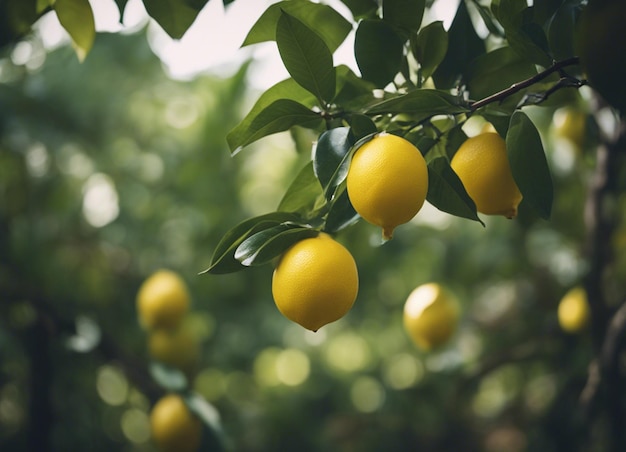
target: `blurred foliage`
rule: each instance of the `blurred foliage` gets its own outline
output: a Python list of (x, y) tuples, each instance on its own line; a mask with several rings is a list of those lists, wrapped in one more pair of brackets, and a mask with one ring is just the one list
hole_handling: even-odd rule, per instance
[[(549, 223), (523, 207), (517, 220), (482, 218), (486, 226), (447, 215), (430, 206), (386, 244), (378, 247), (380, 230), (361, 222), (338, 235), (357, 260), (362, 285), (353, 310), (343, 319), (312, 334), (280, 316), (270, 294), (271, 265), (226, 275), (197, 275), (208, 266), (214, 248), (225, 231), (243, 219), (275, 210), (283, 193), (309, 157), (310, 131), (302, 129), (265, 138), (241, 155), (231, 156), (225, 135), (242, 119), (257, 94), (246, 90), (247, 65), (229, 79), (201, 75), (188, 83), (169, 80), (142, 33), (133, 35), (98, 34), (89, 57), (80, 65), (69, 46), (47, 54), (35, 37), (4, 50), (0, 72), (0, 450), (20, 451), (119, 450), (152, 451), (148, 421), (149, 407), (163, 392), (149, 372), (146, 337), (136, 319), (135, 298), (139, 284), (157, 268), (172, 268), (186, 279), (193, 297), (192, 327), (203, 339), (202, 366), (191, 382), (194, 389), (217, 408), (228, 444), (236, 451), (408, 451), (601, 451), (608, 442), (608, 419), (588, 422), (578, 403), (593, 353), (590, 332), (569, 336), (558, 329), (556, 311), (560, 296), (579, 281), (591, 264), (585, 260), (584, 200), (594, 167), (593, 139), (579, 150), (551, 134), (552, 108), (526, 109), (540, 129), (555, 182), (555, 198)], [(419, 284), (439, 280), (456, 293), (462, 304), (461, 328), (448, 345), (428, 354), (416, 350), (402, 328), (402, 307), (408, 293)], [(612, 306), (622, 302), (626, 272), (624, 226), (619, 224), (611, 241), (616, 263), (607, 269), (607, 298)], [(582, 103), (581, 95), (568, 93), (567, 103)], [(613, 200), (618, 211), (625, 202), (622, 194)]]

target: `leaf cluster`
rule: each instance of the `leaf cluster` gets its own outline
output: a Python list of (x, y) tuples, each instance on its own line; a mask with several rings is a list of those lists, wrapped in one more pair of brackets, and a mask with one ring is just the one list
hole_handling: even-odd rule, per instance
[[(422, 23), (427, 6), (424, 0), (383, 1), (380, 7), (373, 1), (343, 1), (355, 18), (352, 24), (329, 6), (302, 0), (289, 0), (271, 5), (249, 31), (243, 46), (274, 40), (290, 77), (265, 91), (242, 121), (226, 136), (232, 154), (269, 135), (301, 127), (313, 130), (318, 136), (311, 149), (311, 160), (295, 178), (275, 212), (247, 220), (229, 231), (218, 245), (207, 272), (216, 273), (235, 271), (250, 265), (267, 263), (308, 233), (337, 232), (359, 220), (345, 190), (345, 179), (351, 155), (362, 143), (382, 131), (400, 135), (414, 143), (427, 159), (429, 179), (428, 201), (443, 212), (483, 223), (464, 187), (448, 163), (458, 148), (467, 138), (463, 126), (471, 116), (481, 116), (492, 124), (505, 139), (513, 174), (526, 202), (544, 219), (550, 216), (553, 194), (552, 182), (540, 135), (522, 107), (545, 104), (551, 93), (565, 86), (580, 86), (580, 80), (565, 71), (566, 64), (555, 65), (556, 57), (572, 56), (573, 31), (579, 7), (578, 2), (547, 2), (529, 7), (525, 1), (499, 0), (488, 7), (479, 2), (461, 1), (451, 25), (447, 30), (441, 21)], [(333, 52), (354, 32), (354, 53), (360, 74), (347, 67), (333, 64)], [(478, 19), (490, 33), (487, 37), (478, 36), (475, 23)]]

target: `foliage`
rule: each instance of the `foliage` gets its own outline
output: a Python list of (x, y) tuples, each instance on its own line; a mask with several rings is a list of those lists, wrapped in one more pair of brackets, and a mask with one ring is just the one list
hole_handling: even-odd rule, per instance
[[(11, 450), (120, 450), (130, 443), (138, 450), (149, 450), (148, 410), (165, 391), (182, 392), (188, 407), (204, 422), (204, 446), (238, 450), (595, 450), (621, 450), (624, 444), (621, 351), (623, 347), (624, 240), (623, 195), (625, 138), (618, 131), (622, 112), (606, 107), (587, 85), (573, 46), (583, 1), (460, 1), (450, 25), (428, 19), (436, 0), (342, 0), (350, 20), (329, 5), (302, 0), (281, 1), (268, 7), (246, 35), (244, 47), (274, 41), (290, 77), (259, 94), (244, 116), (246, 65), (229, 80), (201, 76), (188, 83), (168, 81), (142, 36), (97, 34), (88, 0), (0, 0), (0, 118), (0, 424), (0, 448)], [(271, 265), (290, 245), (321, 230), (335, 236), (352, 252), (359, 267), (361, 289), (350, 316), (310, 334), (279, 316), (270, 295)], [(430, 205), (385, 245), (377, 247), (379, 232), (360, 220), (347, 196), (345, 180), (352, 153), (380, 130), (402, 136), (419, 147), (428, 164)], [(159, 268), (172, 268), (187, 279), (195, 306), (190, 324), (204, 341), (201, 368), (191, 376), (150, 359), (133, 303), (142, 280)], [(517, 220), (481, 216), (449, 163), (459, 146), (487, 121), (505, 138), (513, 175), (524, 197)], [(416, 285), (438, 280), (458, 296), (462, 312), (458, 330), (449, 343), (428, 353), (416, 349), (402, 329), (402, 303)], [(27, 35), (37, 18), (55, 13), (71, 37), (76, 57), (65, 47), (45, 56), (45, 63), (34, 69), (11, 60), (12, 44), (23, 38), (43, 55), (38, 38)], [(207, 0), (142, 0), (147, 12), (174, 39), (183, 37)], [(557, 302), (570, 287), (582, 284), (589, 295), (590, 328), (574, 336), (558, 329)], [(577, 154), (549, 133), (553, 112), (566, 104), (585, 111), (590, 134)], [(334, 52), (352, 35), (357, 69), (333, 63)], [(122, 16), (128, 2), (115, 0)]]

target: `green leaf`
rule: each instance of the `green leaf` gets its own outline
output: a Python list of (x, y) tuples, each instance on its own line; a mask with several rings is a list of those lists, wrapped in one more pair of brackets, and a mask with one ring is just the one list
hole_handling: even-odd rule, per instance
[(437, 157), (429, 162), (428, 166), (429, 186), (428, 184), (427, 201), (440, 210), (453, 215), (477, 221), (484, 225), (478, 216), (475, 204), (466, 191), (461, 181), (450, 166), (446, 157)]
[(199, 274), (209, 273), (214, 274), (221, 274), (235, 272), (243, 269), (241, 263), (234, 258), (235, 251), (240, 244), (248, 237), (255, 233), (278, 225), (285, 222), (298, 222), (301, 217), (293, 213), (283, 212), (273, 212), (245, 220), (228, 231), (222, 238), (216, 247), (212, 256), (210, 266)]
[(185, 390), (188, 386), (188, 382), (184, 373), (179, 369), (165, 365), (159, 362), (152, 362), (149, 368), (150, 374), (157, 384), (168, 391), (172, 391), (175, 392)]
[(493, 14), (490, 9), (486, 6), (482, 5), (477, 2), (473, 2), (472, 4), (478, 10), (479, 14), (485, 25), (489, 31), (492, 35), (500, 37), (504, 37), (504, 31), (497, 23), (494, 19)]
[(366, 18), (374, 18), (379, 7), (378, 1), (374, 0), (341, 0), (350, 10), (355, 20)]
[[(193, 23), (202, 8), (198, 5), (191, 7), (186, 0), (143, 0), (147, 12), (164, 30), (168, 35), (174, 39), (180, 39)], [(199, 4), (207, 3), (201, 1)]]
[(367, 116), (355, 113), (351, 115), (349, 119), (350, 125), (350, 132), (354, 138), (355, 141), (359, 140), (365, 137), (376, 133), (378, 130), (375, 123)]
[(317, 97), (322, 105), (332, 100), (335, 94), (336, 83), (335, 70), (333, 63), (332, 54), (322, 39), (302, 22), (287, 13), (282, 12), (277, 24), (276, 35), (276, 40), (283, 63), (294, 80), (299, 84)]
[(202, 422), (206, 428), (204, 429), (202, 437), (202, 442), (199, 449), (203, 451), (220, 452), (226, 450), (223, 430), (219, 413), (215, 407), (198, 394), (190, 391), (184, 393), (183, 398), (185, 403), (191, 412), (195, 414)]
[(455, 16), (448, 32), (448, 48), (446, 55), (433, 74), (433, 78), (437, 87), (441, 89), (447, 89), (455, 87), (459, 78), (464, 78), (467, 68), (468, 63), (478, 56), (485, 52), (485, 43), (476, 33), (466, 6), (465, 1), (461, 1)]
[(444, 29), (442, 21), (436, 21), (421, 29), (416, 38), (411, 40), (412, 48), (413, 53), (416, 59), (420, 63), (421, 75), (424, 80), (429, 78), (443, 60), (446, 54), (448, 47), (448, 34)]
[(404, 113), (412, 115), (412, 119), (418, 122), (436, 115), (451, 115), (469, 112), (469, 109), (463, 100), (444, 91), (431, 89), (419, 89), (397, 97), (382, 101), (364, 110), (368, 114), (395, 114)]
[(307, 0), (291, 0), (275, 3), (268, 8), (251, 28), (242, 45), (245, 46), (267, 41), (272, 41), (276, 39), (277, 24), (282, 10), (304, 23), (311, 29), (317, 31), (332, 53), (341, 45), (352, 29), (352, 25), (340, 14), (332, 8), (326, 5), (311, 2)]
[(553, 199), (553, 185), (549, 167), (546, 158), (540, 136), (535, 126), (525, 113), (518, 111), (512, 115), (506, 139), (507, 152), (513, 176), (523, 196), (524, 201), (533, 207), (542, 218), (546, 219), (550, 217)]
[(566, 58), (576, 54), (574, 47), (575, 34), (577, 21), (580, 11), (580, 6), (575, 5), (570, 2), (566, 2), (558, 8), (550, 19), (547, 30), (547, 34), (551, 55), (557, 60)]
[(313, 107), (316, 103), (316, 98), (308, 91), (303, 88), (291, 78), (289, 78), (274, 85), (263, 93), (243, 120), (227, 134), (227, 141), (233, 153), (237, 151), (242, 137), (247, 133), (253, 121), (259, 114), (263, 110), (274, 102), (281, 99), (290, 99), (308, 107)]
[(249, 237), (240, 244), (235, 253), (235, 258), (241, 262), (243, 266), (261, 265), (265, 264), (284, 253), (292, 245), (303, 239), (317, 236), (320, 232), (309, 227), (303, 227), (290, 223), (284, 223), (259, 232)]
[(378, 88), (383, 88), (394, 79), (400, 70), (403, 57), (403, 48), (405, 40), (399, 36), (392, 25), (382, 20), (374, 19), (365, 19), (360, 22), (356, 31), (354, 47), (356, 61), (363, 78), (368, 81), (373, 82)]
[(358, 221), (360, 217), (350, 202), (347, 191), (344, 186), (344, 188), (334, 199), (331, 205), (325, 221), (324, 231), (331, 233), (337, 232), (345, 228), (350, 226)]
[(347, 174), (347, 168), (346, 157), (350, 150), (354, 144), (354, 140), (350, 133), (350, 128), (346, 127), (339, 127), (323, 132), (320, 136), (313, 152), (313, 167), (315, 175), (323, 187), (327, 199), (331, 200), (334, 189), (340, 182), (333, 182), (338, 179), (342, 180), (345, 176), (338, 176), (338, 171)]
[(54, 4), (54, 8), (61, 24), (69, 34), (72, 39), (72, 43), (78, 58), (82, 63), (92, 47), (95, 39), (96, 32), (93, 12), (88, 0), (57, 0)]
[(313, 162), (311, 161), (302, 169), (286, 191), (277, 209), (278, 211), (291, 212), (298, 212), (305, 215), (314, 210), (317, 200), (322, 194), (322, 188), (319, 181), (313, 171)]
[(337, 82), (337, 92), (335, 96), (334, 103), (341, 106), (346, 110), (358, 110), (365, 104), (369, 103), (373, 98), (373, 92), (376, 86), (370, 82), (364, 80), (358, 76), (348, 67), (344, 65), (341, 65), (336, 68)]
[(233, 154), (239, 152), (243, 147), (269, 135), (288, 130), (294, 126), (299, 126), (311, 128), (317, 128), (322, 122), (321, 116), (304, 105), (298, 102), (288, 99), (280, 99), (275, 101), (260, 111), (255, 116), (246, 118), (247, 127), (239, 126), (228, 134), (227, 139), (228, 143)]
[(533, 14), (534, 8), (528, 6), (525, 0), (494, 0), (492, 3), (492, 11), (505, 30), (505, 35), (511, 47), (522, 57), (533, 63), (546, 67), (550, 65), (552, 60), (547, 51), (547, 39), (541, 25), (533, 21)]
[(416, 33), (419, 29), (422, 21), (425, 7), (425, 0), (398, 0), (390, 1), (388, 0), (383, 2), (383, 19), (388, 22), (410, 34)]
[(123, 18), (126, 5), (128, 2), (128, 0), (115, 0), (115, 2), (118, 8), (120, 14), (120, 18), (119, 22), (121, 23), (123, 22)]
[[(537, 71), (534, 65), (525, 58), (522, 57), (509, 46), (505, 46), (494, 50), (480, 56), (470, 63), (466, 71), (471, 99), (481, 99), (509, 87), (513, 84), (522, 80), (536, 75)], [(520, 93), (505, 100), (508, 105), (516, 105), (523, 93)]]

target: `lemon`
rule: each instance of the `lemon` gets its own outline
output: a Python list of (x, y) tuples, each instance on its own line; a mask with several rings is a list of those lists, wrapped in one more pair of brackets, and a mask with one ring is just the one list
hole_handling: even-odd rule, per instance
[(586, 116), (583, 111), (572, 107), (562, 107), (554, 112), (552, 124), (553, 130), (556, 137), (567, 140), (578, 150), (582, 148), (586, 137)]
[(150, 355), (155, 359), (163, 363), (177, 368), (186, 372), (192, 371), (198, 360), (200, 351), (199, 342), (195, 336), (187, 329), (183, 327), (179, 327), (173, 330), (160, 329), (150, 332), (148, 340), (148, 346)]
[(382, 228), (384, 240), (391, 239), (395, 228), (399, 225), (407, 222), (413, 218), (422, 207), (428, 191), (428, 173), (426, 163), (420, 151), (408, 140), (388, 133), (381, 133), (357, 149), (352, 158), (347, 176), (347, 192), (350, 200), (357, 213), (367, 221)]
[(201, 422), (188, 408), (181, 396), (174, 394), (168, 394), (163, 397), (156, 403), (151, 412), (150, 419), (153, 440), (161, 451), (166, 452), (193, 452), (198, 450), (200, 446), (202, 434), (202, 426)]
[(351, 308), (356, 298), (358, 290), (358, 274), (355, 260), (347, 249), (327, 234), (321, 233), (316, 237), (304, 239), (291, 246), (281, 257), (273, 273), (272, 292), (276, 306), (284, 316), (306, 328), (313, 331), (344, 316)]
[(468, 194), (475, 203), (478, 212), (489, 215), (501, 215), (511, 218), (516, 217), (518, 206), (522, 199), (522, 195), (513, 178), (506, 151), (505, 141), (496, 133), (483, 133), (467, 139), (460, 147), (452, 159), (451, 166), (462, 182)]
[(559, 303), (557, 312), (559, 324), (564, 331), (574, 333), (581, 331), (586, 327), (589, 321), (590, 312), (588, 302), (587, 295), (585, 289), (581, 287), (576, 287), (569, 290), (563, 297)]
[(139, 289), (137, 297), (137, 306), (140, 322), (146, 329), (165, 328), (175, 328), (189, 309), (190, 301), (190, 297), (186, 284), (178, 274), (169, 270), (159, 270), (146, 279)]
[(456, 330), (459, 316), (458, 302), (455, 296), (445, 287), (437, 283), (428, 283), (419, 286), (412, 291), (405, 302), (403, 316), (403, 321), (405, 329), (415, 344), (420, 348), (427, 351), (440, 345), (449, 340)]
[(581, 63), (591, 86), (611, 105), (626, 115), (626, 86), (624, 82), (626, 75), (626, 29), (624, 25), (626, 21), (626, 3), (622, 0), (590, 0), (580, 17), (575, 44), (577, 54), (580, 55)]

